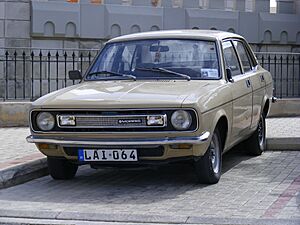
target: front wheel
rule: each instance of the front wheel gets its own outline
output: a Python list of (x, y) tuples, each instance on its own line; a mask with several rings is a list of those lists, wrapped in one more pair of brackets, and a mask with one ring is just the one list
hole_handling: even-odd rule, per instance
[(208, 149), (204, 155), (198, 160), (194, 162), (195, 168), (196, 173), (200, 183), (213, 184), (217, 183), (219, 180), (221, 175), (222, 159), (222, 146), (221, 141), (220, 134), (218, 129), (216, 129), (213, 134), (211, 142)]
[(261, 155), (265, 150), (266, 148), (266, 135), (265, 122), (265, 118), (262, 114), (261, 116), (258, 125), (257, 129), (255, 131), (245, 142), (245, 147), (247, 151), (250, 155), (257, 156)]
[(74, 177), (76, 174), (78, 167), (78, 165), (72, 163), (65, 159), (51, 157), (47, 157), (47, 161), (49, 173), (53, 179), (58, 180), (65, 180), (74, 178)]

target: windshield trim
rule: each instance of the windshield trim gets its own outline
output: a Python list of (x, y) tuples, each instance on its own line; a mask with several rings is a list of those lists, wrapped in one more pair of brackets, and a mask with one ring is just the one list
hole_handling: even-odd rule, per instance
[[(82, 80), (85, 81), (94, 81), (105, 80), (103, 79), (92, 80), (86, 79), (86, 77), (90, 72), (100, 56), (104, 50), (108, 48), (110, 45), (123, 43), (127, 43), (139, 41), (154, 40), (177, 40), (198, 41), (203, 41), (212, 42), (215, 44), (216, 50), (216, 54), (218, 66), (218, 70), (219, 76), (218, 78), (208, 78), (210, 79), (202, 78), (195, 78), (191, 77), (190, 81), (195, 80), (222, 80), (224, 76), (223, 77), (223, 72), (222, 67), (221, 69), (222, 64), (219, 60), (223, 58), (220, 55), (220, 50), (219, 41), (215, 39), (209, 40), (211, 39), (197, 38), (198, 37), (192, 38), (188, 38), (184, 37), (182, 38), (178, 37), (174, 38), (165, 38), (161, 37), (163, 38), (144, 38), (132, 40), (116, 41), (109, 42), (111, 41), (106, 42), (102, 49), (101, 49), (93, 60), (89, 67), (86, 71), (84, 75)], [(161, 79), (166, 80), (166, 79), (175, 80), (181, 80), (183, 79), (179, 77), (179, 79), (175, 77), (161, 78), (152, 77), (150, 78), (142, 78), (136, 77), (136, 80), (157, 80)], [(118, 77), (121, 79), (109, 79), (105, 79), (107, 80), (126, 80), (121, 78), (123, 77)]]

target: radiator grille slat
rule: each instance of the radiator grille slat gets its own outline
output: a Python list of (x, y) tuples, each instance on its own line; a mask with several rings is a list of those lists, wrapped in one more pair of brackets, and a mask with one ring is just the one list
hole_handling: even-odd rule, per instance
[(84, 127), (88, 128), (93, 127), (125, 127), (129, 128), (134, 127), (143, 127), (147, 126), (146, 116), (139, 116), (131, 117), (133, 116), (123, 117), (95, 117), (88, 116), (90, 117), (79, 116), (75, 116), (76, 118), (76, 127)]

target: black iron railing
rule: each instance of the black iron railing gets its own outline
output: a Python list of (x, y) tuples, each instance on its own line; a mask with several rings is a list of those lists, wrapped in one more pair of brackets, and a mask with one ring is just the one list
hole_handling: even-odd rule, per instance
[[(19, 48), (7, 49), (0, 49), (0, 100), (34, 100), (41, 96), (53, 91), (72, 85), (77, 84), (68, 79), (68, 71), (78, 69), (84, 73), (92, 62), (99, 50), (95, 49), (84, 50), (80, 49), (49, 49)], [(258, 52), (256, 55), (261, 65), (266, 69), (270, 71), (273, 77), (274, 85), (274, 96), (281, 98), (300, 98), (300, 53), (270, 53)]]
[(84, 73), (95, 57), (99, 50), (91, 49), (90, 50), (68, 49), (64, 50), (60, 49), (14, 49), (0, 49), (0, 99), (9, 100), (34, 100), (41, 96), (56, 90), (72, 85), (77, 83), (68, 79), (68, 70), (80, 70)]
[(266, 69), (271, 72), (273, 78), (274, 92), (274, 96), (281, 98), (300, 98), (300, 53), (272, 53), (260, 52), (256, 54), (257, 58), (261, 65)]

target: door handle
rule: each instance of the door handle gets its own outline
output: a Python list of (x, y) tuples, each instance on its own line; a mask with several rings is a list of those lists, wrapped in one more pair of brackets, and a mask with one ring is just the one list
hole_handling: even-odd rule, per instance
[(260, 78), (261, 78), (261, 82), (264, 82), (265, 80), (264, 75), (261, 75)]
[(246, 80), (246, 84), (247, 88), (250, 88), (251, 87), (251, 83), (250, 80)]

